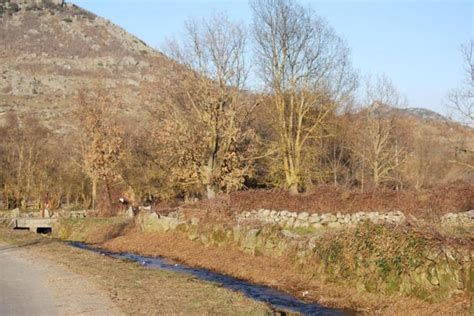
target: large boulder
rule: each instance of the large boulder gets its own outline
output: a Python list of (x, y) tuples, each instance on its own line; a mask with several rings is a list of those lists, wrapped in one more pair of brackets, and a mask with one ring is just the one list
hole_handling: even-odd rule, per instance
[(240, 245), (243, 251), (254, 255), (258, 244), (258, 237), (260, 233), (260, 229), (252, 229), (248, 231), (247, 231), (241, 240)]
[(157, 213), (141, 212), (137, 218), (138, 223), (141, 231), (146, 232), (159, 232), (161, 233), (176, 229), (180, 223), (178, 219), (173, 217), (159, 216)]

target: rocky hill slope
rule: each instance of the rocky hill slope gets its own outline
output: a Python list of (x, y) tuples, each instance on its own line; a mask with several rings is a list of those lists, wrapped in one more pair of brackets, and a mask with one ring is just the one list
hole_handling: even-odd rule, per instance
[(376, 113), (385, 116), (395, 115), (417, 120), (424, 122), (439, 123), (454, 123), (446, 117), (434, 111), (425, 108), (413, 107), (399, 108), (390, 106), (379, 102), (375, 102), (372, 106), (374, 107)]
[[(159, 52), (148, 46), (142, 41), (111, 22), (73, 4), (58, 0), (0, 0), (0, 124), (4, 123), (7, 112), (27, 113), (35, 115), (55, 130), (61, 130), (71, 125), (67, 116), (71, 114), (76, 105), (75, 97), (79, 89), (101, 86), (121, 98), (122, 112), (129, 119), (139, 121), (146, 115), (146, 109), (156, 104), (177, 78), (176, 73), (182, 68)], [(425, 109), (390, 109), (390, 111), (397, 111), (421, 122), (440, 124), (448, 121), (443, 116)]]
[(89, 88), (101, 85), (122, 97), (123, 111), (133, 118), (140, 119), (145, 106), (153, 104), (158, 98), (160, 93), (172, 79), (174, 63), (158, 52), (149, 47), (143, 42), (107, 20), (69, 3), (62, 5), (60, 0), (32, 0), (14, 1), (0, 0), (0, 122), (7, 112), (12, 111), (35, 114), (54, 129), (67, 127), (68, 123), (63, 117), (70, 113), (75, 104), (74, 97), (80, 87)]
[(445, 122), (450, 121), (446, 117), (434, 111), (428, 109), (422, 108), (406, 108), (402, 109), (395, 109), (406, 115), (414, 117), (424, 121), (432, 121)]

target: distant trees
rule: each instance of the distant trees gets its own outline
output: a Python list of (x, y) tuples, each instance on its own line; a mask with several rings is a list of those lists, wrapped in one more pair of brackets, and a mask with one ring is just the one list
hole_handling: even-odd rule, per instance
[(24, 115), (18, 115), (12, 112), (7, 115), (5, 126), (0, 127), (0, 184), (4, 205), (9, 208), (23, 208), (30, 207), (38, 209), (42, 207), (47, 199), (51, 207), (57, 207), (63, 204), (69, 205), (70, 203), (82, 201), (84, 197), (81, 193), (81, 186), (82, 176), (80, 172), (71, 162), (70, 156), (71, 152), (69, 147), (65, 145), (65, 135), (54, 133), (47, 127), (42, 124), (34, 114)]
[(241, 188), (246, 177), (252, 173), (252, 158), (255, 154), (256, 134), (245, 124), (249, 114), (257, 102), (244, 92), (248, 69), (246, 62), (246, 32), (239, 24), (230, 22), (225, 15), (216, 15), (208, 21), (191, 21), (186, 24), (186, 39), (181, 43), (172, 40), (168, 45), (170, 56), (186, 68), (178, 70), (179, 78), (176, 82), (176, 90), (171, 92), (161, 113), (162, 117), (157, 127), (156, 137), (162, 145), (164, 157), (168, 157), (172, 181), (186, 194), (205, 191), (208, 198), (214, 197), (216, 193), (221, 191), (228, 192)]
[(1, 129), (2, 141), (0, 145), (1, 158), (1, 167), (3, 182), (3, 191), (6, 204), (18, 207), (25, 207), (29, 199), (33, 199), (37, 205), (41, 203), (42, 194), (46, 193), (42, 184), (42, 171), (50, 161), (48, 161), (48, 149), (47, 144), (49, 136), (49, 130), (41, 125), (33, 116), (29, 116), (21, 118), (14, 114), (10, 114), (7, 120), (7, 124)]
[(292, 0), (258, 0), (252, 2), (254, 17), (253, 31), (256, 39), (256, 57), (260, 76), (266, 87), (274, 110), (273, 117), (275, 130), (278, 136), (274, 149), (278, 155), (287, 188), (294, 193), (298, 193), (298, 187), (302, 185), (303, 167), (302, 163), (310, 140), (315, 137), (318, 128), (324, 125), (329, 114), (334, 111), (340, 101), (352, 92), (356, 84), (355, 76), (351, 68), (349, 58), (349, 50), (344, 42), (324, 20), (320, 18), (312, 11), (303, 7)]
[(330, 122), (327, 133), (321, 136), (321, 140), (320, 144), (321, 148), (320, 152), (317, 156), (319, 159), (319, 164), (317, 164), (317, 168), (324, 171), (325, 166), (327, 170), (320, 178), (320, 183), (331, 182), (336, 186), (339, 185), (350, 185), (350, 183), (353, 179), (356, 160), (353, 156), (353, 152), (351, 148), (351, 143), (353, 140), (353, 131), (351, 127), (353, 126), (354, 116), (350, 113), (344, 113), (339, 116), (333, 115)]
[[(110, 215), (116, 190), (133, 203), (172, 199), (213, 198), (216, 194), (251, 188), (283, 187), (293, 193), (311, 189), (312, 185), (328, 184), (365, 190), (374, 187), (422, 189), (446, 181), (469, 179), (474, 163), (472, 130), (446, 122), (423, 122), (406, 116), (396, 108), (405, 104), (393, 83), (385, 75), (370, 79), (358, 94), (359, 78), (351, 66), (349, 48), (323, 18), (292, 0), (252, 0), (254, 18), (252, 31), (220, 14), (206, 20), (191, 20), (186, 25), (183, 39), (169, 41), (167, 47), (170, 73), (144, 102), (151, 106), (149, 114), (136, 119), (121, 109), (121, 100), (102, 85), (78, 91), (73, 115), (76, 119), (72, 133), (54, 129), (34, 116), (9, 114), (6, 125), (0, 127), (0, 185), (6, 207), (40, 207), (46, 196), (53, 207), (70, 206), (101, 208), (103, 215)], [(450, 106), (465, 118), (468, 124), (472, 123), (474, 88), (474, 41), (462, 48), (467, 75), (461, 86), (450, 94)], [(250, 34), (254, 38), (254, 55), (246, 49)], [(248, 89), (250, 79), (255, 90)]]

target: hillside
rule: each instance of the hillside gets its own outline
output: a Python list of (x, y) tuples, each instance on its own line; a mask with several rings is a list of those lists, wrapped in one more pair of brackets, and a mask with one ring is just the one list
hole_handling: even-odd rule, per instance
[(402, 116), (406, 117), (410, 119), (414, 119), (422, 122), (437, 123), (447, 123), (452, 122), (446, 117), (434, 111), (425, 108), (413, 107), (399, 108), (390, 106), (376, 101), (373, 105), (375, 112), (381, 115), (386, 115), (388, 116), (393, 115)]
[(64, 117), (69, 113), (74, 104), (73, 98), (80, 87), (90, 88), (101, 84), (113, 93), (117, 93), (122, 98), (123, 110), (129, 117), (138, 119), (146, 106), (154, 103), (160, 92), (160, 88), (164, 89), (171, 78), (173, 63), (161, 54), (148, 46), (143, 42), (112, 23), (72, 4), (61, 5), (52, 1), (17, 1), (21, 4), (10, 3), (0, 0), (0, 42), (2, 46), (0, 53), (0, 119), (9, 111), (35, 114), (54, 128), (60, 128), (68, 125)]
[(400, 112), (406, 115), (414, 117), (420, 119), (424, 121), (434, 121), (445, 122), (449, 121), (446, 117), (434, 111), (423, 108), (405, 108), (403, 109), (396, 109)]
[[(71, 114), (77, 103), (75, 97), (80, 88), (90, 89), (101, 85), (109, 92), (119, 97), (122, 116), (133, 124), (149, 118), (148, 111), (151, 107), (156, 106), (167, 92), (176, 87), (177, 73), (184, 69), (161, 53), (148, 46), (142, 41), (111, 22), (71, 3), (62, 4), (61, 0), (22, 0), (12, 1), (0, 0), (0, 116), (0, 125), (4, 123), (8, 112), (35, 115), (46, 125), (56, 131), (67, 131), (72, 125)], [(420, 108), (398, 109), (380, 106), (378, 110), (382, 113), (400, 114), (403, 120), (413, 126), (405, 131), (411, 139), (445, 156), (454, 154), (455, 148), (472, 148), (473, 130), (451, 121), (439, 114), (429, 110)], [(256, 128), (261, 135), (267, 135), (269, 120), (265, 119), (257, 123), (263, 126)], [(453, 178), (458, 178), (457, 171)]]
[[(176, 65), (162, 54), (147, 45), (142, 41), (111, 22), (73, 4), (67, 3), (61, 6), (62, 0), (22, 0), (12, 1), (0, 0), (0, 41), (3, 47), (0, 52), (0, 124), (8, 111), (34, 114), (56, 129), (69, 125), (64, 118), (71, 110), (75, 103), (74, 96), (81, 87), (89, 88), (101, 84), (111, 92), (121, 96), (124, 113), (131, 119), (139, 120), (144, 113), (144, 109), (158, 101), (160, 96), (173, 83), (173, 75), (176, 71)], [(430, 110), (418, 108), (399, 109), (380, 107), (381, 112), (399, 113), (423, 122), (447, 122), (447, 118)]]

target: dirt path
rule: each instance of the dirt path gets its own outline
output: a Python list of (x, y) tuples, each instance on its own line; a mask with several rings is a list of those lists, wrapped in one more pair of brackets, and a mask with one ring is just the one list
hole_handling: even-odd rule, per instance
[(36, 256), (24, 248), (0, 244), (0, 315), (112, 315), (118, 315), (123, 314), (114, 305), (107, 295), (93, 284), (82, 277), (65, 269), (52, 261)]
[[(0, 261), (0, 280), (10, 278), (9, 288), (29, 279), (30, 274), (36, 280), (33, 286), (27, 285), (12, 294), (4, 294), (1, 289), (5, 287), (0, 282), (0, 296), (5, 295), (7, 301), (14, 302), (23, 290), (22, 298), (32, 297), (31, 301), (38, 300), (50, 303), (42, 305), (53, 310), (49, 315), (205, 315), (269, 315), (271, 312), (267, 305), (247, 298), (241, 294), (221, 287), (213, 283), (199, 280), (188, 275), (169, 271), (148, 269), (136, 263), (114, 259), (84, 250), (78, 249), (38, 235), (5, 229), (0, 226), (0, 240), (12, 246), (0, 245), (0, 255), (8, 261)], [(0, 315), (44, 315), (40, 311), (21, 313), (21, 312), (0, 311)], [(13, 266), (19, 263), (23, 266), (18, 268), (18, 273), (12, 273), (3, 269), (4, 265)], [(38, 288), (43, 290), (31, 292), (27, 287)]]

